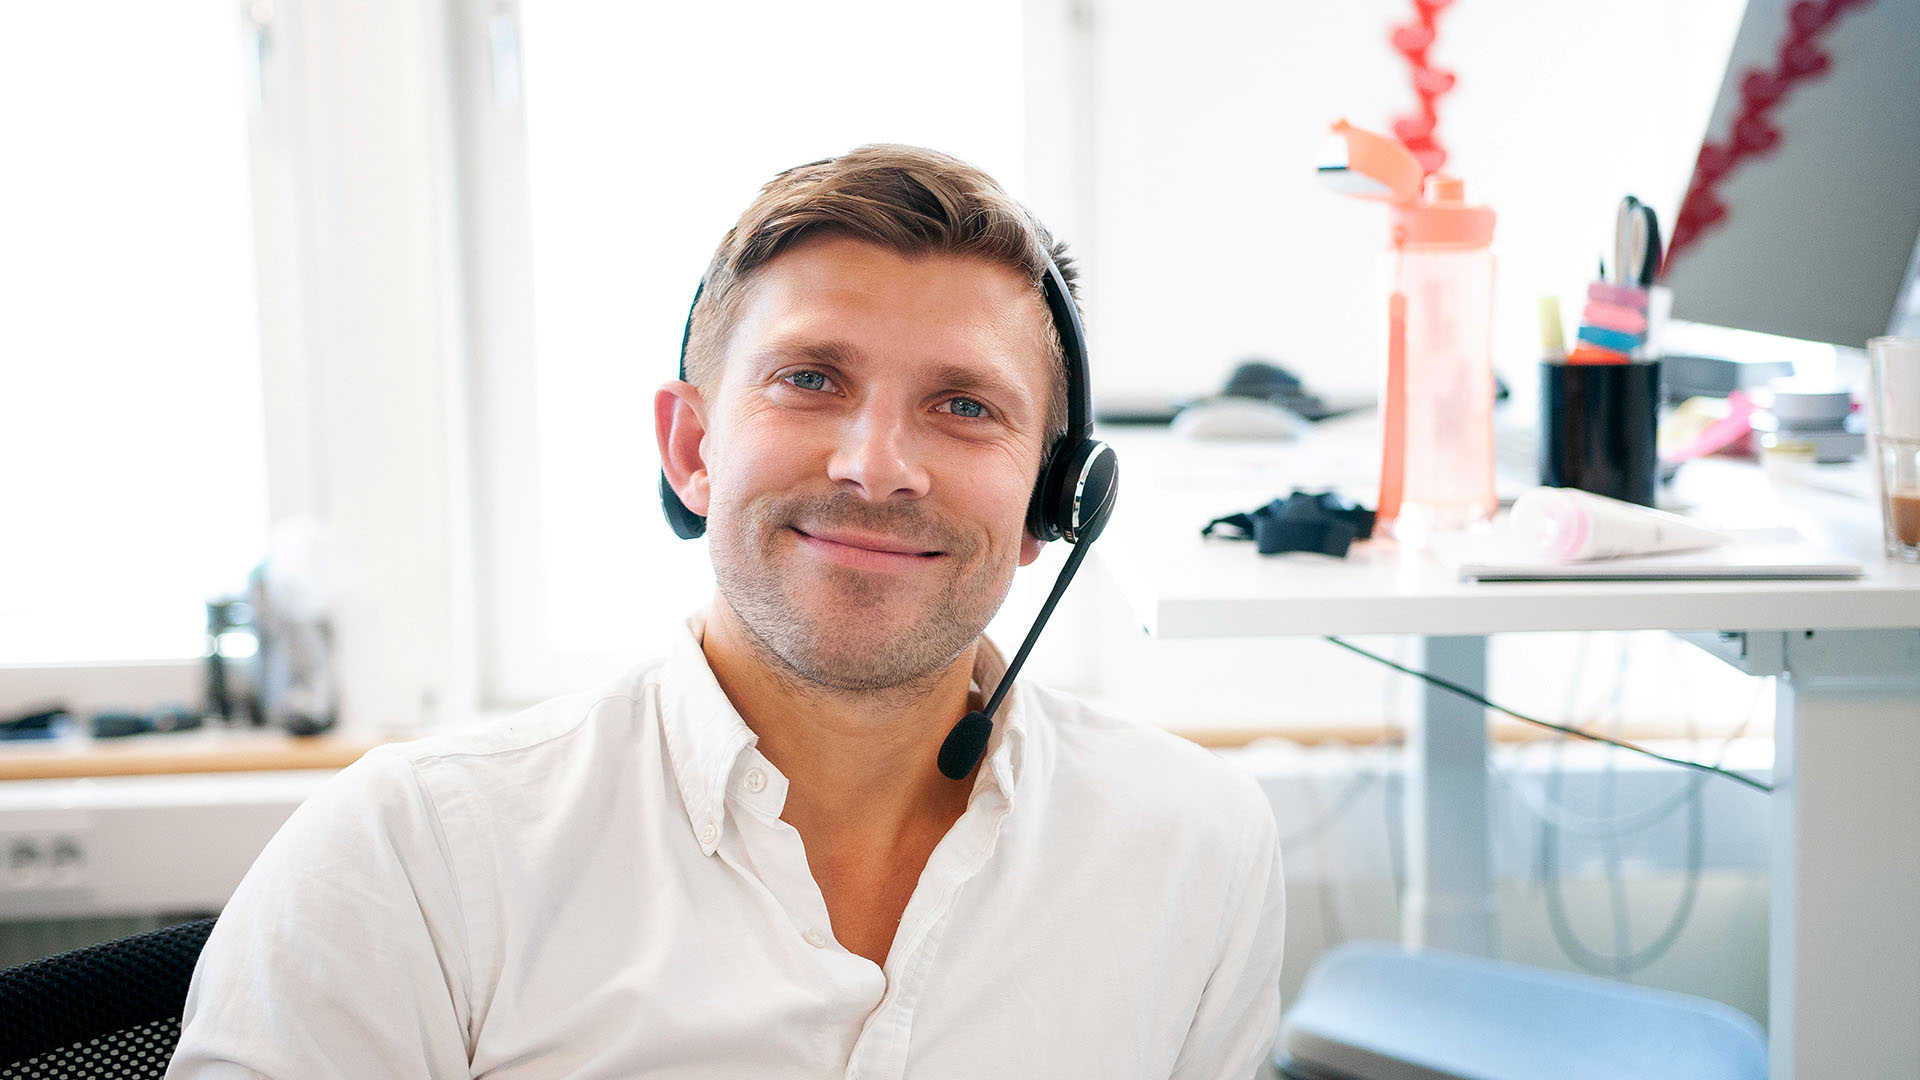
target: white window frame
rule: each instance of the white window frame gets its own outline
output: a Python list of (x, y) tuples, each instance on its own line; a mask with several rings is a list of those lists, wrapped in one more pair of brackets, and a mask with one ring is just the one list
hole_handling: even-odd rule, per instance
[(278, 0), (269, 10), (260, 120), (253, 131), (258, 215), (262, 249), (263, 360), (266, 365), (270, 505), (273, 517), (314, 516), (328, 523), (343, 557), (333, 615), (343, 728), (371, 733), (413, 734), (473, 711), (472, 595), (466, 452), (466, 378), (452, 107), (452, 11), (445, 3), (347, 4), (318, 0)]
[[(280, 0), (234, 7), (259, 60), (259, 98), (248, 122), (259, 299), (269, 510), (272, 520), (312, 515), (326, 521), (346, 558), (333, 613), (343, 729), (411, 735), (447, 716), (471, 716), (474, 680), (467, 498), (465, 396), (451, 110), (451, 11), (443, 3), (347, 4), (315, 0)], [(201, 698), (201, 661), (0, 667), (0, 700), (66, 702), (71, 708), (134, 707)]]

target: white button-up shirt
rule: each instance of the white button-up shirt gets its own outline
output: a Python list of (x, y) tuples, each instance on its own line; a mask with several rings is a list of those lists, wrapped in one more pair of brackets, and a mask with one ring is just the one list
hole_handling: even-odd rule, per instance
[(298, 809), (246, 876), (213, 932), (194, 977), (172, 1076), (377, 1077), (942, 1078), (1251, 1078), (1276, 1032), (1284, 900), (1273, 817), (1254, 782), (1210, 753), (1160, 731), (1109, 719), (1068, 698), (1023, 684), (1007, 699), (966, 809), (926, 862), (882, 968), (839, 945), (797, 832), (780, 819), (788, 786), (714, 680), (701, 649), (698, 616), (669, 656), (596, 693), (556, 699), (498, 725), (375, 750)]

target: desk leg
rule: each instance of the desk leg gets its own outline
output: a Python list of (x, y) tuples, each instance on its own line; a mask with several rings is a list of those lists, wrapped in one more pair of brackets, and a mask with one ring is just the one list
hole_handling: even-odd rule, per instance
[(1920, 1054), (1920, 630), (1787, 632), (1777, 697), (1769, 999), (1771, 1074), (1775, 1079), (1912, 1075)]
[[(1403, 942), (1410, 947), (1430, 947), (1484, 956), (1495, 955), (1495, 914), (1487, 804), (1487, 726), (1484, 708), (1445, 689), (1423, 684), (1420, 714), (1409, 726), (1406, 749), (1407, 775), (1405, 806), (1407, 883), (1403, 912)], [(1487, 645), (1484, 636), (1422, 637), (1418, 668), (1484, 694), (1487, 677)]]

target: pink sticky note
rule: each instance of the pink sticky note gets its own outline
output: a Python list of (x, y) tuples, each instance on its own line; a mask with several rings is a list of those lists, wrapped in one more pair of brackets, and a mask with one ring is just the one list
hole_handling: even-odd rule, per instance
[(1588, 300), (1643, 312), (1648, 308), (1648, 291), (1636, 287), (1602, 282), (1592, 282), (1588, 288)]
[(1594, 301), (1585, 306), (1582, 319), (1585, 324), (1631, 334), (1641, 334), (1646, 330), (1648, 323), (1644, 313), (1636, 309)]

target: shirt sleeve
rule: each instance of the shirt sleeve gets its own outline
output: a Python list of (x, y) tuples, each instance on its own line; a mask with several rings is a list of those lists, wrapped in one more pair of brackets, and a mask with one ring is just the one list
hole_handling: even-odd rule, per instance
[(180, 1040), (167, 1077), (364, 1078), (374, 1076), (468, 1077), (469, 973), (461, 905), (441, 824), (411, 765), (397, 752), (376, 750), (325, 785), (291, 815), (244, 878), (222, 913), (199, 960), (189, 990)]
[(1280, 1025), (1280, 983), (1284, 936), (1285, 899), (1277, 828), (1270, 808), (1262, 796), (1248, 818), (1248, 843), (1239, 874), (1241, 885), (1222, 917), (1226, 920), (1222, 946), (1170, 1080), (1251, 1080), (1271, 1053)]

